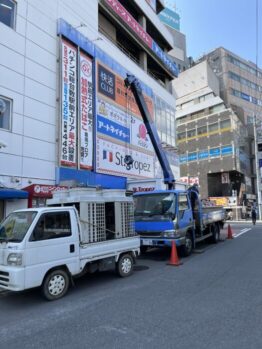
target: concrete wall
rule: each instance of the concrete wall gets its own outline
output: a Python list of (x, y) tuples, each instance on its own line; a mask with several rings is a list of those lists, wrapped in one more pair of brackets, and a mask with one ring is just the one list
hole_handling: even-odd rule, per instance
[(204, 61), (181, 73), (178, 78), (173, 81), (172, 84), (177, 98), (184, 98), (182, 103), (191, 98), (191, 94), (193, 94), (203, 89), (208, 88), (212, 91), (217, 95), (219, 95), (219, 84), (218, 80), (216, 76), (211, 69), (206, 61)]

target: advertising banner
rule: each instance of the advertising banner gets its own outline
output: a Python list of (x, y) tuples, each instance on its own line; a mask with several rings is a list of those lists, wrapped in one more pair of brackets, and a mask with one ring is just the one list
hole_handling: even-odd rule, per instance
[(219, 157), (220, 155), (220, 148), (213, 148), (209, 150), (209, 154), (210, 158), (212, 158)]
[(224, 206), (224, 207), (228, 206), (228, 198), (226, 197), (209, 197), (209, 200), (215, 203), (216, 206)]
[(121, 4), (116, 0), (105, 0), (106, 2), (117, 15), (138, 35), (140, 39), (144, 41), (149, 47), (152, 47), (152, 39), (143, 28)]
[(76, 152), (77, 154), (76, 143), (77, 127), (76, 123), (77, 109), (77, 49), (65, 40), (62, 40), (62, 69), (61, 104), (62, 113), (61, 122), (61, 165), (76, 167)]
[(80, 151), (80, 169), (92, 169), (93, 154), (93, 92), (92, 69), (92, 60), (88, 56), (83, 53), (80, 53), (80, 87), (79, 91), (80, 95)]
[[(132, 92), (127, 90), (124, 84), (124, 79), (99, 61), (97, 63), (97, 109), (96, 128), (97, 140), (96, 155), (97, 159), (96, 164), (96, 172), (105, 173), (134, 178), (154, 178), (154, 158), (155, 154), (145, 126), (134, 98)], [(145, 96), (146, 103), (153, 119), (154, 108), (153, 101), (149, 96)], [(132, 165), (126, 166), (124, 162), (125, 155), (131, 155), (134, 161)]]
[(180, 29), (180, 16), (174, 11), (166, 7), (165, 9), (160, 12), (159, 17), (162, 22), (172, 28), (179, 31)]
[[(133, 178), (154, 178), (154, 155), (147, 155), (138, 151), (128, 149), (123, 145), (118, 144), (113, 142), (102, 139), (98, 136), (96, 145), (97, 147), (97, 162), (96, 160), (97, 169), (96, 167), (97, 172), (108, 174), (117, 175)], [(132, 156), (134, 162), (130, 165), (126, 165), (124, 161), (125, 156), (127, 153)]]
[(201, 160), (208, 159), (209, 155), (208, 150), (202, 150), (198, 152), (198, 159)]
[(222, 156), (230, 155), (233, 154), (233, 148), (230, 144), (230, 146), (222, 146), (221, 148), (221, 152)]
[(86, 54), (82, 52), (79, 53), (78, 47), (74, 46), (66, 40), (62, 39), (61, 42), (61, 128), (61, 147), (60, 151), (61, 155), (60, 162), (62, 166), (71, 167), (77, 167), (81, 169), (93, 169), (93, 120), (94, 116), (93, 93), (93, 78), (92, 59)]
[(199, 177), (187, 176), (183, 176), (185, 177), (181, 177), (177, 180), (183, 183), (185, 183), (189, 185), (193, 185), (195, 184), (199, 185)]
[(223, 172), (225, 173), (221, 173), (221, 183), (224, 184), (228, 184), (230, 183), (230, 179), (229, 174), (228, 172)]

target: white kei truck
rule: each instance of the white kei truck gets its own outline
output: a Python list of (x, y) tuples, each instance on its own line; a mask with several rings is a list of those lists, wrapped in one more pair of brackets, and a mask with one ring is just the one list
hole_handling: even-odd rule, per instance
[(20, 291), (41, 286), (42, 295), (48, 300), (55, 300), (64, 296), (73, 282), (73, 278), (89, 272), (102, 271), (110, 269), (114, 267), (119, 276), (124, 277), (129, 276), (133, 270), (133, 265), (140, 251), (140, 240), (134, 230), (134, 210), (132, 198), (126, 196), (124, 190), (105, 190), (93, 188), (76, 188), (62, 191), (54, 194), (52, 199), (48, 200), (48, 207), (25, 209), (12, 212), (0, 225), (0, 288), (12, 291)]

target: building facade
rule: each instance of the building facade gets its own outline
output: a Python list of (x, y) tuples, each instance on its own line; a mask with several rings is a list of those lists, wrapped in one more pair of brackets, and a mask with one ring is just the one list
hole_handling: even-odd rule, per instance
[(176, 113), (177, 121), (177, 128), (178, 146), (180, 155), (181, 173), (181, 177), (192, 178), (197, 178), (201, 190), (200, 191), (203, 198), (212, 197), (225, 197), (227, 198), (236, 197), (235, 204), (239, 203), (245, 194), (251, 191), (251, 187), (247, 187), (245, 183), (246, 176), (250, 176), (250, 169), (239, 155), (242, 148), (242, 140), (248, 135), (241, 117), (232, 108), (228, 108), (219, 95), (219, 80), (207, 62), (208, 61), (204, 61), (182, 73), (173, 83), (177, 99), (177, 109)]
[[(224, 100), (226, 105), (236, 111), (238, 115), (242, 115), (242, 120), (248, 132), (247, 137), (243, 140), (243, 144), (240, 150), (239, 157), (248, 164), (251, 170), (250, 176), (246, 176), (246, 185), (252, 188), (252, 194), (256, 193), (258, 201), (261, 205), (261, 178), (262, 152), (261, 154), (262, 146), (261, 130), (262, 120), (262, 70), (253, 63), (244, 59), (224, 48), (220, 47), (201, 57), (199, 61), (207, 60), (212, 69), (219, 79), (220, 85), (220, 97)], [(243, 148), (250, 154), (246, 159), (243, 155)], [(247, 199), (255, 199), (249, 193)]]
[[(22, 190), (28, 193), (32, 205), (45, 204), (44, 199), (49, 197), (51, 191), (66, 186), (102, 186), (106, 188), (125, 188), (127, 178), (146, 179), (155, 178), (155, 154), (133, 97), (125, 88), (124, 81), (127, 73), (131, 73), (140, 79), (149, 111), (158, 128), (161, 139), (171, 150), (175, 147), (175, 99), (172, 94), (171, 81), (177, 76), (178, 70), (176, 65), (166, 54), (174, 48), (173, 37), (158, 17), (158, 12), (164, 8), (160, 1), (88, 0), (65, 1), (59, 0), (0, 0), (0, 77), (0, 184), (1, 188), (0, 201), (0, 218), (7, 214), (13, 204), (19, 207), (22, 201), (17, 200)], [(134, 162), (129, 168), (124, 161), (125, 155), (132, 155)]]

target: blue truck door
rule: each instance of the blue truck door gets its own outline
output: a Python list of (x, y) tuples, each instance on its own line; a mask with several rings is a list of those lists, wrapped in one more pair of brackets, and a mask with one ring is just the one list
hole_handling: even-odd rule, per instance
[(193, 218), (191, 206), (189, 202), (188, 195), (185, 193), (180, 193), (178, 197), (178, 215), (177, 219), (178, 225), (178, 229), (179, 229), (181, 233), (185, 233), (189, 227), (193, 225)]

